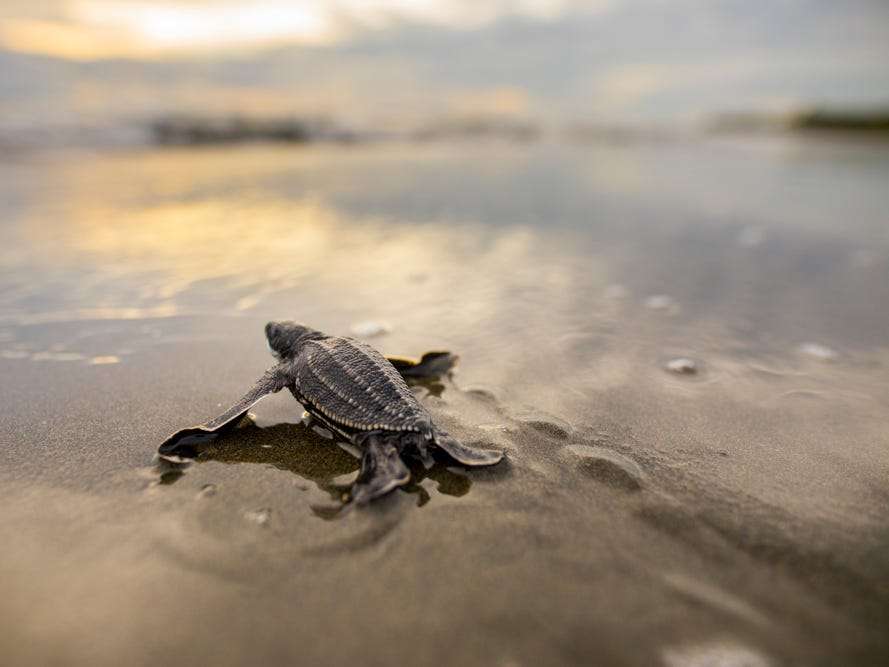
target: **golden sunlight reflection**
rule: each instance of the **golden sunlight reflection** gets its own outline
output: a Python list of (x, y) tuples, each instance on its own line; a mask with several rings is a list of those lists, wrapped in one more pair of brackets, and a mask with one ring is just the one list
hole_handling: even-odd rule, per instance
[[(91, 266), (89, 279), (81, 280), (75, 295), (56, 312), (29, 313), (30, 320), (100, 317), (104, 314), (187, 315), (206, 311), (235, 313), (299, 302), (302, 291), (320, 292), (340, 309), (369, 309), (368, 315), (402, 321), (421, 315), (425, 307), (452, 303), (454, 316), (464, 321), (493, 318), (511, 290), (526, 289), (529, 298), (564, 288), (580, 273), (595, 281), (599, 264), (584, 257), (580, 266), (569, 259), (547, 264), (548, 244), (529, 227), (487, 228), (471, 221), (441, 220), (442, 224), (416, 224), (369, 215), (357, 217), (328, 205), (322, 192), (284, 199), (266, 191), (217, 192), (198, 196), (205, 183), (223, 171), (237, 179), (238, 169), (274, 170), (282, 167), (283, 154), (260, 150), (253, 156), (213, 152), (190, 157), (114, 158), (63, 169), (51, 178), (66, 194), (59, 210), (35, 210), (22, 223), (29, 247), (42, 249), (36, 256), (20, 259), (50, 278)], [(113, 194), (102, 191), (109, 178), (124, 172), (133, 178), (117, 178)], [(151, 201), (145, 202), (141, 184), (152, 182)], [(312, 160), (298, 156), (296, 163), (308, 168)]]
[[(7, 275), (20, 277), (0, 299), (0, 324), (13, 325), (94, 320), (178, 317), (226, 323), (226, 318), (249, 320), (296, 318), (343, 333), (360, 321), (389, 322), (393, 327), (382, 343), (388, 351), (417, 351), (437, 347), (470, 348), (459, 336), (471, 335), (476, 358), (498, 362), (486, 381), (517, 388), (521, 350), (535, 344), (545, 351), (576, 332), (582, 341), (591, 323), (613, 318), (612, 308), (592, 305), (610, 282), (609, 260), (594, 253), (570, 252), (560, 235), (519, 224), (497, 226), (449, 212), (420, 223), (408, 209), (399, 214), (358, 212), (347, 204), (356, 174), (363, 173), (383, 198), (406, 196), (401, 170), (387, 171), (388, 158), (378, 153), (352, 155), (350, 168), (340, 163), (345, 156), (321, 151), (256, 150), (136, 153), (43, 164), (41, 172), (47, 190), (57, 195), (23, 212), (17, 224), (22, 251), (9, 259)], [(539, 373), (558, 381), (575, 371), (552, 357)], [(504, 340), (503, 330), (524, 332)], [(117, 354), (114, 347), (90, 354)], [(285, 190), (275, 189), (284, 173)], [(38, 298), (52, 288), (53, 299)]]
[(173, 299), (197, 283), (208, 281), (222, 281), (230, 288), (285, 289), (292, 286), (306, 273), (318, 268), (315, 259), (327, 256), (338, 241), (336, 219), (330, 212), (314, 202), (291, 202), (286, 206), (275, 203), (253, 205), (248, 208), (222, 199), (196, 202), (168, 202), (129, 211), (106, 205), (87, 197), (71, 209), (61, 230), (37, 220), (30, 228), (37, 243), (45, 243), (60, 234), (66, 238), (66, 248), (48, 254), (54, 263), (90, 261), (108, 276), (154, 275), (159, 278), (141, 287), (140, 296), (148, 301)]

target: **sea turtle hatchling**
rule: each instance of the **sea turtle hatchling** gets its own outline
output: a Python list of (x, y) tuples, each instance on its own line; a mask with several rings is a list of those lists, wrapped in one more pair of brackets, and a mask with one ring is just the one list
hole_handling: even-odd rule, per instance
[(219, 435), (235, 427), (251, 407), (265, 396), (287, 387), (312, 418), (362, 451), (360, 473), (351, 491), (351, 501), (361, 504), (383, 495), (410, 481), (410, 471), (401, 458), (405, 455), (417, 456), (428, 468), (432, 463), (432, 452), (439, 451), (465, 466), (486, 466), (498, 463), (504, 456), (498, 451), (469, 448), (435, 425), (430, 415), (409, 389), (405, 378), (438, 374), (453, 359), (446, 353), (428, 353), (419, 364), (403, 359), (387, 359), (368, 344), (349, 338), (331, 336), (295, 322), (268, 322), (265, 332), (270, 349), (278, 360), (237, 403), (220, 415), (202, 425), (181, 430), (170, 436), (159, 448), (160, 457), (169, 458), (186, 453), (193, 444)]

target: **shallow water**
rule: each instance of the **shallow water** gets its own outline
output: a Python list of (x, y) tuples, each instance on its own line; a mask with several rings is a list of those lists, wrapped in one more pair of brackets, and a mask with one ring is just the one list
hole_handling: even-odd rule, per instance
[[(694, 665), (879, 664), (889, 658), (889, 397), (889, 225), (889, 151), (885, 144), (775, 138), (576, 146), (442, 145), (294, 149), (266, 148), (22, 154), (0, 161), (0, 371), (4, 377), (0, 461), (0, 652), (12, 664), (271, 663), (563, 664)], [(454, 377), (416, 390), (437, 421), (464, 441), (505, 448), (509, 462), (490, 470), (418, 469), (413, 485), (368, 508), (340, 513), (338, 499), (357, 473), (352, 455), (302, 426), (300, 406), (281, 394), (257, 405), (255, 420), (205, 451), (192, 466), (169, 466), (152, 459), (157, 445), (173, 430), (208, 419), (237, 398), (270, 362), (261, 329), (269, 318), (295, 318), (332, 333), (364, 332), (385, 353), (417, 356), (429, 349), (450, 349), (462, 358)]]

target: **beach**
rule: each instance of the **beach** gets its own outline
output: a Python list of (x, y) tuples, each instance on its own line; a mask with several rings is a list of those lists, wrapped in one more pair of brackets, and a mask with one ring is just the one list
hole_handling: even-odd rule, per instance
[[(877, 665), (889, 661), (889, 307), (887, 145), (847, 139), (770, 135), (563, 144), (556, 141), (309, 146), (161, 147), (21, 152), (0, 158), (0, 421), (0, 654), (9, 665), (382, 664)], [(417, 468), (414, 483), (367, 507), (342, 510), (340, 499), (358, 473), (358, 459), (302, 425), (302, 409), (286, 391), (258, 403), (252, 419), (184, 465), (159, 462), (155, 449), (172, 431), (207, 420), (231, 405), (271, 363), (262, 328), (271, 319), (295, 319), (330, 333), (361, 337), (385, 354), (417, 357), (429, 350), (449, 350), (461, 358), (452, 376), (413, 388), (435, 421), (465, 443), (503, 449), (507, 460), (491, 469)]]

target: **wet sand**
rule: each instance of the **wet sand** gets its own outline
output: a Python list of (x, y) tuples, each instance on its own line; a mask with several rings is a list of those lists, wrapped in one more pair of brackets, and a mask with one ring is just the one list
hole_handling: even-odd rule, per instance
[[(158, 151), (105, 155), (41, 155), (2, 165), (7, 206), (0, 229), (0, 372), (4, 378), (0, 460), (0, 653), (9, 664), (276, 664), (545, 664), (684, 665), (883, 664), (889, 656), (889, 423), (887, 323), (889, 241), (884, 230), (886, 155), (864, 147), (806, 143), (781, 146), (670, 145), (600, 148), (418, 149)], [(358, 321), (388, 322), (392, 332), (368, 340), (386, 353), (417, 356), (428, 349), (453, 349), (462, 359), (452, 379), (415, 389), (436, 420), (464, 441), (504, 448), (509, 462), (488, 471), (438, 467), (366, 510), (338, 513), (337, 497), (357, 473), (357, 460), (300, 425), (301, 408), (288, 396), (277, 395), (256, 406), (254, 420), (182, 468), (157, 463), (153, 451), (168, 433), (219, 413), (270, 364), (261, 326), (273, 317), (292, 317), (343, 335)]]

